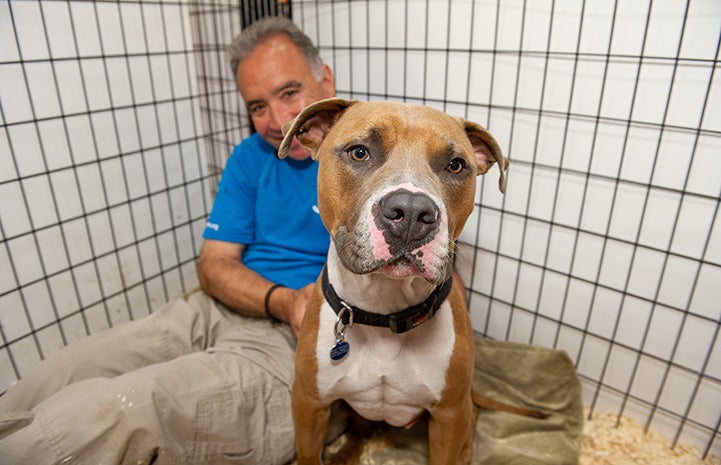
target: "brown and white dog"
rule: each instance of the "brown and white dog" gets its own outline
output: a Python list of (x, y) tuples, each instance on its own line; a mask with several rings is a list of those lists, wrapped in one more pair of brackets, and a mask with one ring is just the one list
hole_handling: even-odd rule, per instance
[(287, 125), (279, 153), (284, 156), (294, 136), (319, 162), (318, 201), (321, 217), (332, 238), (326, 266), (305, 315), (297, 346), (295, 379), (292, 389), (292, 411), (296, 428), (298, 465), (320, 464), (331, 402), (342, 398), (362, 417), (396, 426), (411, 426), (425, 411), (429, 413), (429, 449), (431, 465), (470, 463), (472, 452), (474, 411), (471, 390), (474, 365), (474, 340), (462, 283), (453, 269), (455, 242), (474, 207), (477, 175), (486, 173), (496, 161), (500, 168), (500, 190), (504, 192), (507, 161), (493, 136), (482, 126), (427, 107), (391, 102), (365, 102), (328, 99), (309, 106)]

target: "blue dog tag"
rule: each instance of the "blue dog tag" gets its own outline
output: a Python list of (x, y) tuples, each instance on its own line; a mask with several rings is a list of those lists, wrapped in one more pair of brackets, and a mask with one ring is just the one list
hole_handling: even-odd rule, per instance
[(348, 342), (342, 340), (338, 340), (332, 348), (330, 352), (330, 356), (333, 361), (338, 361), (344, 358), (348, 354), (349, 350), (349, 346)]

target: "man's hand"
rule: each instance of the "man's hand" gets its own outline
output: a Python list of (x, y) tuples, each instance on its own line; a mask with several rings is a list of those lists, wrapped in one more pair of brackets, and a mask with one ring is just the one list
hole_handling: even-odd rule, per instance
[(271, 309), (275, 307), (273, 303), (276, 293), (279, 294), (278, 301), (282, 299), (281, 303), (282, 307), (281, 314), (275, 315), (279, 318), (287, 322), (291, 327), (296, 338), (298, 338), (302, 321), (315, 284), (311, 283), (298, 290), (288, 289), (280, 289), (271, 296)]

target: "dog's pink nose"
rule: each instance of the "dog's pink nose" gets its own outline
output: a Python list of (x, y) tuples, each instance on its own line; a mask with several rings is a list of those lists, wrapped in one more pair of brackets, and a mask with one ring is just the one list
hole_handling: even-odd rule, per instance
[(390, 193), (380, 200), (380, 214), (376, 215), (376, 221), (380, 229), (389, 232), (397, 240), (406, 244), (421, 241), (436, 231), (439, 217), (439, 210), (436, 204), (426, 195), (422, 193), (412, 192), (402, 189)]

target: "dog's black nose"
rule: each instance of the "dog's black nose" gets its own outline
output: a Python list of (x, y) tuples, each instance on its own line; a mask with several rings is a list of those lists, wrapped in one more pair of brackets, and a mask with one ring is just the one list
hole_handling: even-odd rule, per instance
[(390, 193), (379, 201), (380, 214), (376, 217), (380, 227), (389, 232), (403, 243), (410, 243), (424, 239), (437, 229), (437, 223), (440, 216), (438, 207), (427, 195), (403, 190), (399, 190)]

